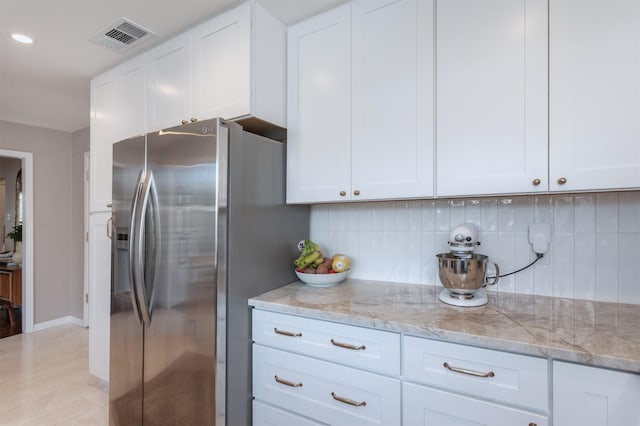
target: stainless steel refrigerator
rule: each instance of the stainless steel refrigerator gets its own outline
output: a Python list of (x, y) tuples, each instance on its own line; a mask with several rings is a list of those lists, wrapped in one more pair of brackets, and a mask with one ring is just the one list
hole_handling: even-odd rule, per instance
[(295, 281), (293, 261), (297, 255), (296, 243), (309, 234), (308, 206), (285, 206), (285, 144), (244, 131), (241, 126), (216, 119), (181, 126), (121, 141), (113, 145), (113, 185), (110, 371), (110, 425), (220, 425), (239, 426), (251, 424), (251, 349), (250, 316), (247, 298)]

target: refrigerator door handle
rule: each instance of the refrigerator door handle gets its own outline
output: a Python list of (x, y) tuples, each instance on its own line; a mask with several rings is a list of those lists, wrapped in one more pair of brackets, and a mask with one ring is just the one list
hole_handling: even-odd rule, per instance
[(130, 289), (130, 294), (134, 315), (139, 324), (142, 324), (142, 319), (139, 300), (137, 296), (137, 285), (136, 281), (137, 277), (136, 266), (137, 266), (135, 257), (136, 247), (138, 244), (135, 237), (137, 228), (139, 224), (138, 215), (140, 201), (140, 197), (142, 193), (142, 182), (145, 173), (144, 169), (139, 172), (135, 187), (135, 192), (132, 202), (130, 219), (129, 238), (128, 236), (129, 260), (128, 270)]
[[(135, 254), (134, 252), (136, 267), (136, 285), (137, 297), (140, 303), (140, 310), (143, 322), (148, 328), (151, 323), (151, 316), (155, 293), (155, 276), (156, 260), (158, 255), (160, 242), (159, 225), (159, 217), (158, 200), (155, 183), (152, 171), (148, 170), (142, 186), (140, 207), (138, 217), (138, 226), (136, 229), (135, 239), (137, 240)], [(152, 210), (150, 232), (147, 232), (147, 223), (146, 215), (150, 206)], [(148, 264), (146, 254), (151, 254), (149, 263)]]

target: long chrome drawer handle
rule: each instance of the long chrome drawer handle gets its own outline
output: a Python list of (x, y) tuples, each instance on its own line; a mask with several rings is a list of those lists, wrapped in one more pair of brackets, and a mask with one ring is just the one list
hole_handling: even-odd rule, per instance
[(473, 376), (486, 378), (490, 377), (494, 377), (495, 375), (493, 371), (490, 371), (486, 373), (478, 372), (471, 370), (456, 367), (450, 366), (447, 362), (443, 362), (443, 366), (449, 370), (455, 372), (469, 375)]
[(292, 387), (301, 387), (304, 385), (301, 383), (294, 383), (290, 381), (279, 378), (276, 374), (275, 377), (275, 381), (282, 384)]
[(332, 398), (340, 402), (354, 406), (361, 407), (367, 406), (366, 405), (366, 401), (357, 402), (353, 400), (339, 396), (332, 392), (331, 394)]
[(356, 346), (351, 344), (338, 342), (333, 339), (331, 339), (331, 343), (336, 346), (343, 348), (354, 350), (364, 350), (366, 349), (365, 345)]
[(302, 333), (295, 332), (291, 332), (280, 330), (276, 328), (274, 328), (274, 332), (278, 334), (287, 336), (292, 337), (301, 337), (302, 335)]

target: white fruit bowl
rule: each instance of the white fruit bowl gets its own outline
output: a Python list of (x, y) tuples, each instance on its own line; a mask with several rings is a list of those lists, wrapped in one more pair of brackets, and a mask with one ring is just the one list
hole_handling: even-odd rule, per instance
[(350, 271), (340, 272), (342, 273), (322, 274), (314, 274), (302, 273), (296, 270), (295, 272), (299, 279), (306, 284), (310, 286), (319, 287), (329, 287), (335, 285), (340, 282), (347, 278)]

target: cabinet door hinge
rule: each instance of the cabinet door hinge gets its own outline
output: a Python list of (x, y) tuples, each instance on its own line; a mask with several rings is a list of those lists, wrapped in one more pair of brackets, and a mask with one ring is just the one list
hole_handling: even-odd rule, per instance
[(85, 303), (89, 303), (88, 293), (85, 293)]
[(85, 238), (88, 243), (89, 240), (89, 232), (85, 232)]

